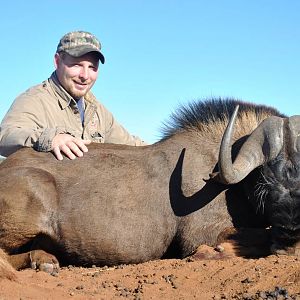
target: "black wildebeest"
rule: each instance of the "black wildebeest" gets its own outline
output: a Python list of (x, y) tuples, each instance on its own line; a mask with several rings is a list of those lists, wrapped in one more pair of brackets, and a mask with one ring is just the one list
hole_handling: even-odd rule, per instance
[[(170, 124), (166, 126), (163, 139), (152, 145), (141, 147), (107, 144), (91, 145), (84, 157), (71, 161), (67, 159), (58, 162), (51, 153), (40, 153), (30, 149), (22, 149), (9, 157), (0, 166), (0, 246), (9, 256), (2, 255), (2, 271), (8, 271), (5, 264), (7, 260), (16, 268), (31, 266), (52, 271), (58, 269), (58, 263), (82, 265), (111, 265), (125, 263), (137, 263), (164, 257), (184, 257), (192, 253), (201, 244), (215, 245), (220, 234), (228, 228), (269, 228), (271, 238), (270, 251), (281, 253), (295, 253), (300, 236), (300, 182), (299, 178), (300, 154), (299, 150), (300, 116), (288, 118), (272, 108), (229, 99), (213, 99), (202, 102), (195, 102), (186, 107), (182, 107), (172, 116)], [(239, 104), (238, 114), (234, 109)]]

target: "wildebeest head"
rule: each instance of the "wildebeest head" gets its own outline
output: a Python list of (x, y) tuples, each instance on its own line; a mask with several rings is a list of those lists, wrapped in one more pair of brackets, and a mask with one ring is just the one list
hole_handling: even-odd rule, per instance
[(297, 243), (300, 244), (300, 116), (295, 116), (288, 118), (284, 118), (273, 116), (266, 119), (251, 133), (237, 155), (233, 164), (231, 154), (232, 150), (231, 143), (235, 120), (238, 112), (238, 106), (233, 114), (223, 137), (220, 149), (219, 160), (219, 172), (217, 179), (226, 184), (234, 184), (239, 182), (245, 178), (253, 171), (259, 169), (259, 178), (256, 183), (253, 193), (256, 207), (263, 210), (263, 212), (268, 218), (271, 225), (273, 243), (271, 250), (275, 253), (292, 253), (297, 251)]

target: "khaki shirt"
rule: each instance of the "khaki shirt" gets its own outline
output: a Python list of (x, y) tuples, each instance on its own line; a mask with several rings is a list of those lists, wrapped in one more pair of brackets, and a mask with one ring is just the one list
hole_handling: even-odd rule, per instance
[(79, 111), (77, 107), (76, 102), (63, 88), (59, 83), (54, 71), (49, 79), (45, 81), (41, 84), (31, 88), (16, 98), (3, 120), (0, 126), (0, 155), (7, 156), (24, 146), (33, 148), (39, 151), (50, 151), (52, 147), (52, 141), (55, 136), (60, 133), (67, 133), (77, 138), (85, 139), (98, 143), (114, 143), (132, 145), (138, 146), (146, 144), (138, 138), (131, 135), (116, 121), (111, 113), (100, 103), (96, 99), (94, 95), (90, 92), (85, 96), (85, 104), (84, 123), (82, 124)]

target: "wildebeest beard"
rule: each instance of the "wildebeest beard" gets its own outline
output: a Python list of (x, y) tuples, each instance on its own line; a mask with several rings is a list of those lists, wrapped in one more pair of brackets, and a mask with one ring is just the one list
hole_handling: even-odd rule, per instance
[(300, 236), (300, 165), (299, 154), (295, 153), (287, 160), (281, 152), (276, 159), (264, 165), (261, 170), (260, 179), (256, 185), (254, 193), (256, 202), (256, 209), (267, 216), (270, 222), (272, 234), (273, 243), (281, 247), (291, 247), (299, 240)]

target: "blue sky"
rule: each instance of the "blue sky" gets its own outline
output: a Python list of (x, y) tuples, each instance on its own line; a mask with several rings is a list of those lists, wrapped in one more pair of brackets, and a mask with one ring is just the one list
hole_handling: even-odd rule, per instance
[(160, 138), (160, 126), (179, 105), (198, 99), (213, 97), (233, 97), (252, 102), (270, 105), (289, 115), (299, 114), (298, 105), (300, 98), (300, 56), (300, 1), (294, 0), (279, 1), (275, 0), (228, 1), (176, 0), (112, 0), (108, 1), (94, 0), (87, 1), (71, 0), (33, 0), (29, 1), (13, 0), (1, 3), (1, 41), (0, 54), (2, 71), (0, 75), (1, 86), (0, 119), (2, 119), (15, 97), (31, 86), (39, 83), (49, 77), (54, 68), (53, 58), (59, 38), (67, 32), (75, 30), (85, 30), (94, 33), (101, 41), (106, 62), (101, 68), (99, 78), (92, 90), (95, 95), (131, 133), (139, 136), (151, 144)]

